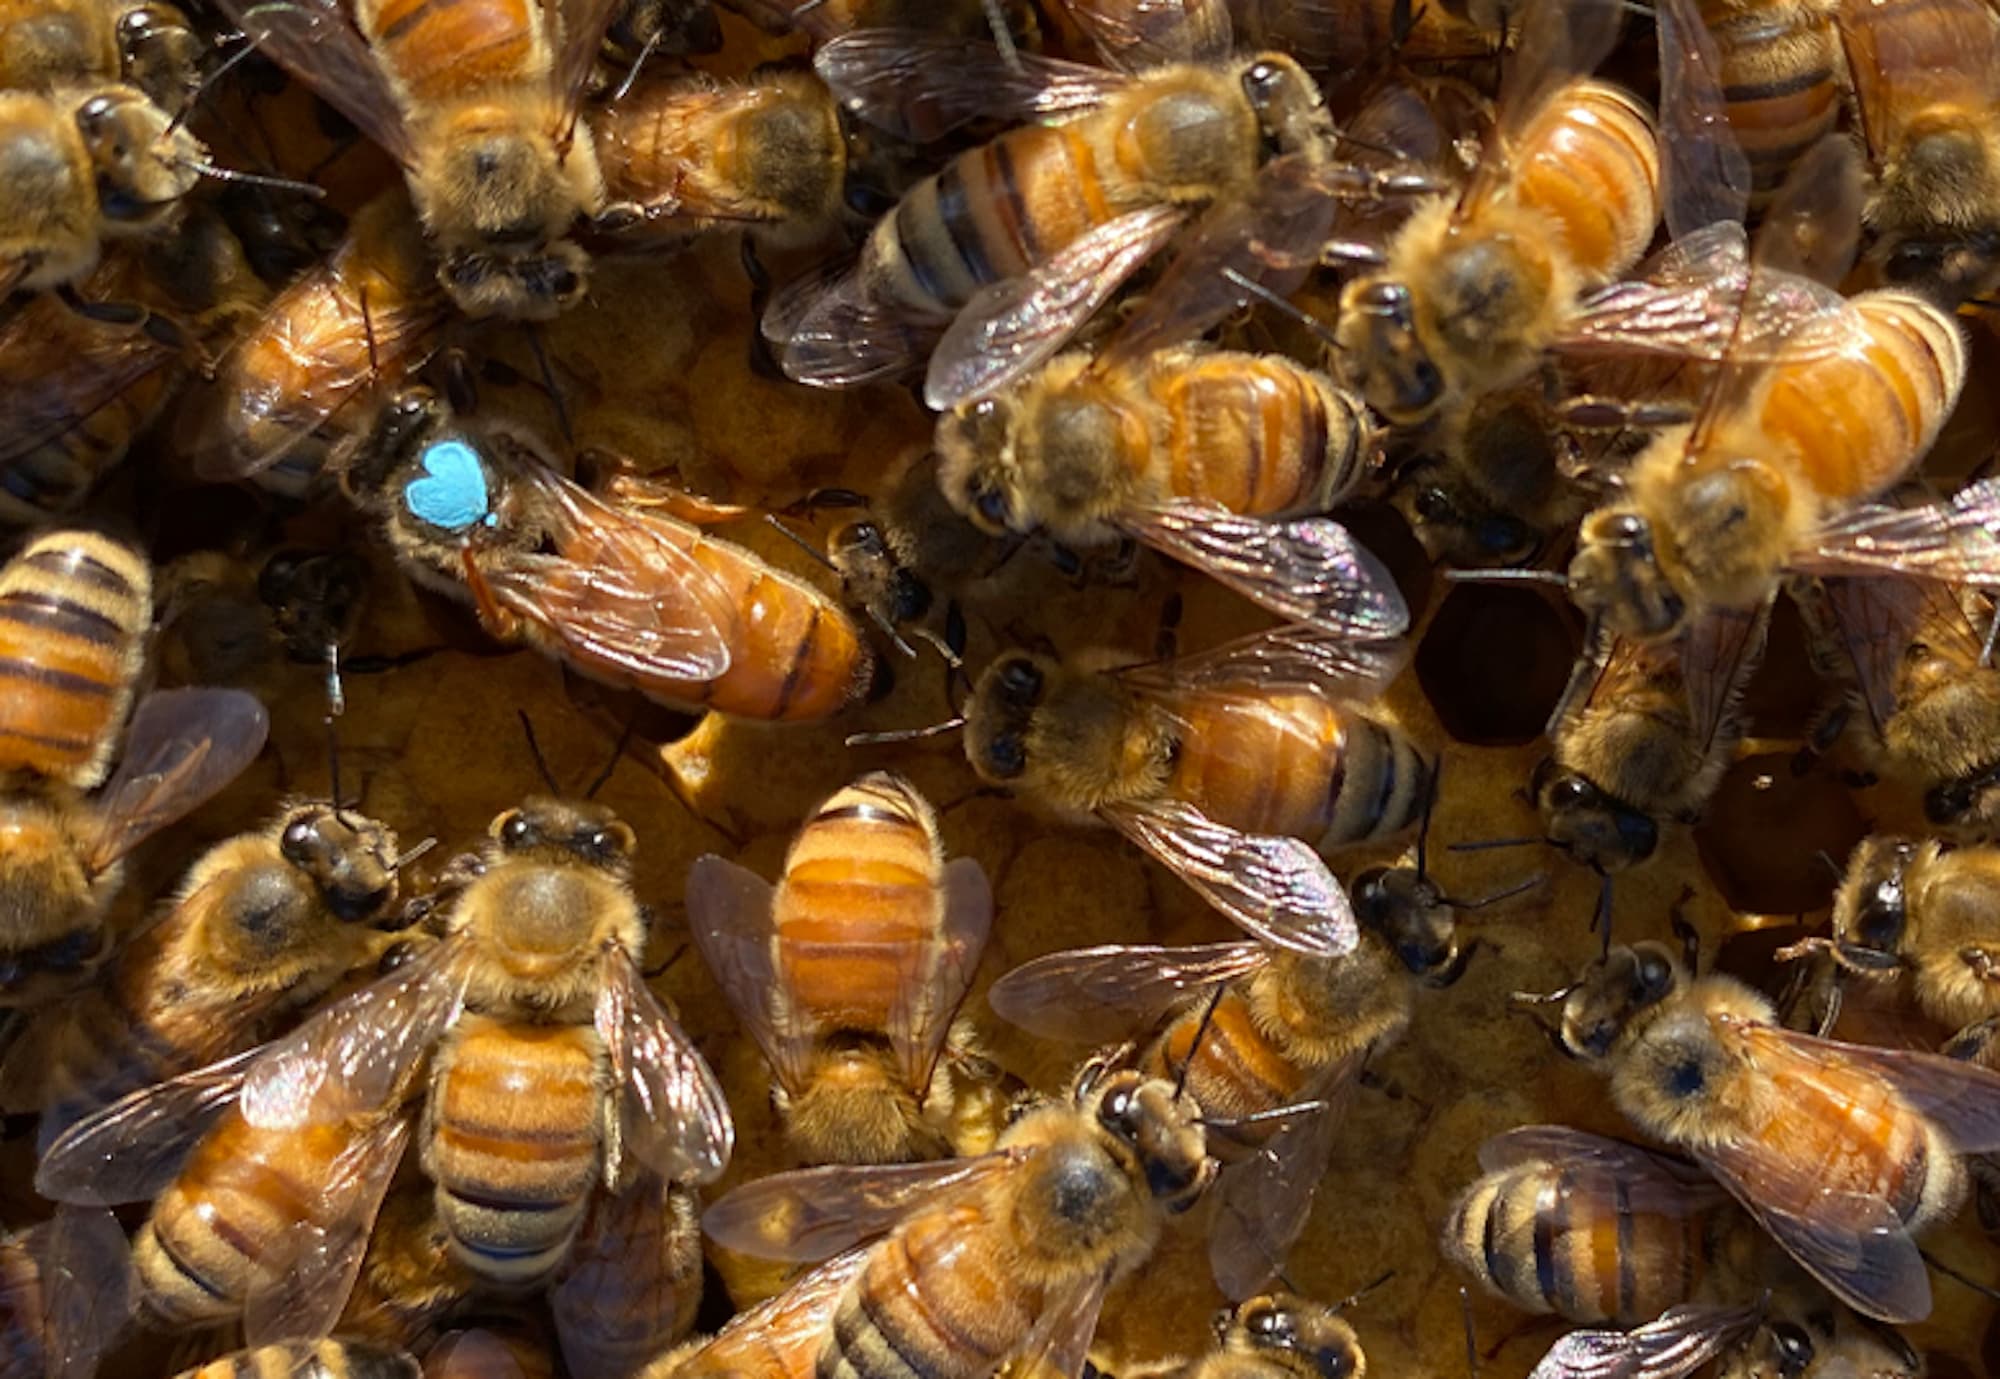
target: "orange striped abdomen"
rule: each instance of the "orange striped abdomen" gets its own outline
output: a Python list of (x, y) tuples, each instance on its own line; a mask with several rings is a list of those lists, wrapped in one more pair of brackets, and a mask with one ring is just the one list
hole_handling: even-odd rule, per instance
[(1323, 510), (1361, 477), (1371, 434), (1363, 404), (1319, 373), (1277, 356), (1229, 352), (1192, 355), (1157, 354), (1148, 369), (1147, 388), (1166, 416), (1165, 475), (1167, 486), (1175, 496), (1215, 503), (1233, 512), (1259, 516)]
[(1837, 506), (1865, 500), (1898, 482), (1924, 457), (1957, 398), (1965, 377), (1966, 357), (1964, 342), (1952, 319), (1911, 293), (1888, 290), (1860, 294), (1849, 302), (1866, 329), (1866, 344), (1824, 358), (1775, 367), (1757, 416), (1757, 424), (1776, 449), (1792, 458), (1805, 485), (1824, 503)]
[(124, 719), (152, 616), (150, 569), (142, 556), (104, 537), (82, 532), (55, 532), (35, 539), (0, 572), (0, 769), (28, 769), (87, 789), (103, 780)]
[(541, 1277), (561, 1261), (579, 1226), (601, 1169), (602, 1046), (590, 1027), (510, 1024), (477, 1015), (462, 1017), (440, 1055), (430, 1091), (425, 1129), (424, 1168), (435, 1183), (438, 1213), (460, 1262), (494, 1283), (521, 1284)]
[(1294, 836), (1323, 851), (1396, 832), (1416, 820), (1425, 793), (1426, 767), (1404, 734), (1349, 707), (1304, 694), (1268, 694), (1257, 700), (1188, 695), (1179, 706), (1186, 723), (1176, 764), (1164, 793), (1202, 809), (1209, 817), (1244, 832)]
[(1524, 130), (1516, 148), (1515, 192), (1519, 200), (1551, 217), (1560, 226), (1571, 258), (1587, 280), (1605, 280), (1633, 265), (1650, 241), (1660, 217), (1660, 169), (1658, 143), (1650, 111), (1639, 99), (1619, 87), (1595, 81), (1578, 81), (1558, 92)]
[(775, 901), (776, 965), (795, 1006), (824, 1028), (887, 1034), (896, 996), (939, 933), (938, 856), (926, 813), (919, 813), (898, 788), (880, 786), (871, 778), (837, 793), (825, 803), (793, 843)]
[(872, 672), (872, 655), (850, 617), (826, 594), (769, 566), (742, 549), (725, 542), (703, 541), (696, 549), (696, 558), (721, 582), (739, 610), (741, 635), (732, 646), (732, 664), (719, 679), (689, 686), (688, 701), (722, 713), (770, 721), (812, 721), (832, 716), (853, 701), (868, 685)]
[(1753, 209), (1764, 206), (1804, 152), (1831, 130), (1839, 116), (1843, 97), (1843, 64), (1833, 20), (1836, 6), (1816, 0), (1700, 0), (1700, 14), (1714, 38), (1720, 57), (1719, 78), (1730, 128), (1749, 161), (1753, 179)]
[(223, 1322), (239, 1316), (248, 1292), (266, 1277), (264, 1258), (283, 1243), (286, 1231), (301, 1220), (330, 1225), (322, 1213), (323, 1189), (334, 1178), (334, 1163), (356, 1143), (356, 1133), (345, 1123), (283, 1132), (252, 1127), (233, 1106), (199, 1143), (134, 1240), (134, 1257), (144, 1310), (156, 1324), (181, 1327)]
[(1008, 1266), (1005, 1251), (982, 1246), (979, 1237), (1001, 1235), (1009, 1227), (988, 1217), (983, 1204), (974, 1200), (918, 1213), (872, 1250), (859, 1278), (845, 1293), (834, 1312), (832, 1332), (820, 1351), (814, 1373), (826, 1379), (987, 1379), (1026, 1338), (1041, 1310), (1042, 1294)]
[(1285, 1056), (1257, 1026), (1246, 996), (1247, 978), (1231, 983), (1202, 1024), (1210, 1002), (1205, 998), (1184, 1010), (1145, 1050), (1138, 1065), (1149, 1076), (1176, 1083), (1186, 1067), (1187, 1088), (1206, 1115), (1231, 1118), (1271, 1111), (1308, 1097), (1318, 1082), (1321, 1069), (1304, 1066)]
[(1849, 1191), (1878, 1197), (1891, 1204), (1905, 1224), (1923, 1219), (1930, 1190), (1957, 1182), (1950, 1155), (1936, 1156), (1924, 1119), (1910, 1109), (1883, 1083), (1867, 1076), (1848, 1079), (1786, 1077), (1784, 1081), (1783, 1110), (1754, 1132), (1774, 1153), (1803, 1170), (1802, 1179), (1831, 1192)]
[(487, 89), (541, 81), (550, 69), (549, 37), (543, 28), (542, 9), (530, 0), (360, 0), (355, 16), (377, 59), (412, 106), (479, 94)]

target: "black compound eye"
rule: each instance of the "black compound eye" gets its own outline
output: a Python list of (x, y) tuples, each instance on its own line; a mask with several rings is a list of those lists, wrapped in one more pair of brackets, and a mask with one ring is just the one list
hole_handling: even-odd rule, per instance
[(1414, 503), (1414, 510), (1419, 517), (1429, 521), (1442, 522), (1452, 519), (1455, 515), (1455, 508), (1447, 494), (1441, 489), (1433, 486), (1425, 488), (1418, 493)]
[(1009, 525), (1010, 507), (1004, 494), (997, 489), (989, 487), (980, 487), (973, 492), (972, 501), (977, 517), (996, 528), (1005, 528)]
[(1636, 513), (1624, 513), (1613, 516), (1606, 524), (1606, 535), (1612, 539), (1627, 542), (1639, 542), (1644, 540), (1650, 535), (1645, 520)]
[(535, 839), (535, 831), (533, 826), (523, 815), (515, 814), (509, 817), (503, 825), (501, 831), (501, 841), (507, 848), (520, 848), (528, 845)]
[(1482, 552), (1491, 559), (1523, 558), (1539, 543), (1536, 534), (1524, 523), (1513, 516), (1487, 516), (1476, 525), (1475, 539)]
[(1548, 789), (1548, 799), (1551, 806), (1557, 808), (1576, 808), (1588, 804), (1594, 793), (1592, 787), (1579, 777), (1568, 776), (1557, 779)]
[(1246, 70), (1242, 79), (1242, 87), (1254, 107), (1262, 108), (1271, 105), (1286, 85), (1286, 73), (1277, 64), (1269, 62), (1256, 62)]
[(291, 862), (304, 862), (312, 855), (317, 834), (309, 820), (301, 819), (289, 823), (281, 836), (281, 854)]
[(1259, 1309), (1244, 1319), (1245, 1331), (1261, 1343), (1269, 1345), (1289, 1345), (1295, 1337), (1295, 1326), (1290, 1313), (1279, 1307), (1267, 1307)]
[(989, 774), (998, 779), (1011, 779), (1017, 777), (1026, 769), (1026, 748), (1020, 737), (1010, 733), (995, 737), (989, 745), (985, 758), (986, 767)]
[(1648, 950), (1637, 953), (1634, 975), (1635, 992), (1647, 1000), (1656, 999), (1666, 993), (1673, 981), (1672, 966), (1665, 956), (1657, 952)]
[(1098, 1114), (1100, 1122), (1109, 1130), (1127, 1143), (1136, 1145), (1140, 1131), (1140, 1108), (1135, 1086), (1120, 1085), (1107, 1092), (1100, 1103)]
[(1005, 664), (998, 672), (1001, 689), (1009, 701), (1018, 704), (1031, 704), (1039, 700), (1043, 687), (1043, 677), (1041, 672), (1033, 663), (1026, 660), (1016, 659)]
[(1906, 908), (1904, 887), (1899, 877), (1883, 878), (1869, 888), (1856, 917), (1856, 936), (1864, 945), (1884, 951), (1894, 951), (1900, 944), (1905, 922)]
[(1779, 1322), (1772, 1326), (1773, 1342), (1778, 1354), (1781, 1373), (1787, 1376), (1794, 1376), (1803, 1372), (1814, 1361), (1816, 1349), (1809, 1335), (1794, 1322)]

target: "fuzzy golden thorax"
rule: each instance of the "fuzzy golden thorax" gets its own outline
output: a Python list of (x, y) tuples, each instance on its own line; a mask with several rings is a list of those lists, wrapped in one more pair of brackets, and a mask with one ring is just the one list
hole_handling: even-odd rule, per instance
[(1364, 1379), (1367, 1360), (1354, 1329), (1332, 1308), (1285, 1291), (1251, 1298), (1216, 1316), (1217, 1343), (1224, 1355), (1253, 1359), (1295, 1379)]
[(1173, 743), (1169, 727), (1144, 711), (1135, 699), (1109, 677), (1064, 667), (1050, 659), (1016, 652), (999, 657), (981, 677), (966, 708), (965, 744), (969, 762), (981, 778), (994, 785), (1015, 786), (1045, 806), (1072, 817), (1085, 815), (1105, 804), (1147, 799), (1157, 795), (1168, 776)]
[(1882, 160), (1868, 212), (1869, 223), (1885, 235), (1989, 231), (2000, 226), (2000, 128), (1990, 110), (1953, 103), (1941, 103), (1912, 115), (1904, 124)]
[(1413, 1008), (1410, 974), (1379, 935), (1366, 931), (1357, 949), (1337, 960), (1281, 953), (1249, 979), (1249, 1008), (1256, 1027), (1292, 1060), (1317, 1068), (1394, 1043), (1407, 1028)]
[(1972, 847), (1946, 851), (1933, 839), (1918, 844), (1905, 870), (1908, 922), (1901, 936), (1901, 950), (1911, 967), (1915, 996), (1926, 1015), (1956, 1029), (2000, 1013), (2000, 914), (1995, 911), (1995, 896), (2000, 894), (2000, 851), (1990, 847)]
[(27, 92), (0, 92), (0, 181), (9, 191), (0, 208), (0, 273), (23, 275), (11, 285), (24, 290), (41, 290), (76, 280), (96, 266), (100, 250), (94, 169), (74, 121), (64, 116), (47, 96)]

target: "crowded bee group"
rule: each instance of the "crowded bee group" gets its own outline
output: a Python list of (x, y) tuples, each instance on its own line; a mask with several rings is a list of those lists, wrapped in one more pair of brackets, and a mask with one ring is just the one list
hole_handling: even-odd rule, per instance
[(167, 0), (0, 0), (0, 1379), (1347, 1379), (1427, 1371), (1474, 1379), (1943, 1379), (2000, 1363), (2000, 413), (2000, 5), (1984, 0)]

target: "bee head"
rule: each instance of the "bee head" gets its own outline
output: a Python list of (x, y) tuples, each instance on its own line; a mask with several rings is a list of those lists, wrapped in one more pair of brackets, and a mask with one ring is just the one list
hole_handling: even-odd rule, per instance
[(1660, 561), (1654, 530), (1647, 518), (1632, 509), (1614, 507), (1590, 515), (1580, 529), (1578, 547), (1567, 572), (1571, 597), (1578, 609), (1615, 633), (1645, 639), (1664, 637), (1680, 627), (1686, 616), (1685, 601), (1672, 584)]
[(1381, 937), (1412, 976), (1436, 981), (1454, 970), (1459, 960), (1455, 914), (1434, 882), (1410, 866), (1372, 868), (1357, 875), (1350, 887), (1353, 909), (1360, 925)]
[(125, 78), (168, 113), (179, 113), (199, 89), (207, 47), (181, 13), (165, 4), (143, 4), (122, 13), (115, 32)]
[(290, 656), (300, 661), (319, 662), (329, 645), (343, 640), (356, 624), (367, 590), (368, 568), (364, 559), (350, 551), (334, 550), (322, 551), (287, 549), (273, 554), (260, 569), (257, 584), (259, 598), (268, 609)]
[(1365, 1356), (1353, 1328), (1330, 1308), (1282, 1292), (1252, 1298), (1218, 1315), (1216, 1329), (1219, 1342), (1226, 1352), (1265, 1356), (1301, 1379), (1360, 1379), (1366, 1368)]
[(1856, 850), (1835, 899), (1831, 918), (1835, 941), (1891, 959), (1903, 948), (1908, 922), (1907, 870), (1916, 855), (1918, 842), (1907, 838), (1881, 837), (1866, 839)]
[(581, 247), (564, 240), (544, 245), (540, 252), (524, 254), (497, 253), (465, 248), (450, 249), (439, 257), (438, 281), (462, 311), (474, 319), (493, 318), (538, 321), (551, 320), (581, 300), (587, 290), (589, 259)]
[(1240, 85), (1272, 151), (1282, 154), (1330, 147), (1335, 130), (1318, 84), (1294, 58), (1273, 51), (1255, 56), (1242, 70)]
[(587, 801), (534, 796), (496, 818), (488, 830), (503, 854), (579, 864), (623, 876), (628, 873), (636, 842), (634, 832), (607, 807)]
[(1077, 1093), (1080, 1106), (1090, 1113), (1119, 1156), (1130, 1160), (1150, 1194), (1172, 1213), (1184, 1212), (1198, 1200), (1216, 1173), (1216, 1162), (1208, 1156), (1204, 1131), (1193, 1118), (1191, 1105), (1177, 1101), (1172, 1086), (1128, 1069), (1081, 1080)]
[(184, 128), (173, 124), (170, 116), (136, 87), (117, 85), (102, 88), (77, 105), (74, 118), (95, 170), (99, 210), (110, 224), (124, 230), (142, 230), (160, 223), (196, 185), (207, 162), (207, 149)]
[(936, 432), (937, 484), (951, 506), (987, 536), (1010, 533), (1022, 519), (1013, 497), (1016, 486), (1013, 439), (1018, 410), (1010, 396), (986, 397), (961, 405), (940, 419)]
[(1365, 399), (1393, 423), (1406, 426), (1426, 419), (1443, 399), (1445, 378), (1418, 335), (1414, 296), (1405, 282), (1378, 275), (1354, 280), (1343, 290), (1336, 333), (1344, 368)]
[(372, 921), (395, 900), (399, 888), (394, 864), (397, 853), (396, 839), (389, 830), (371, 820), (319, 803), (293, 811), (279, 824), (278, 847), (285, 860), (307, 875), (320, 893), (330, 913), (343, 922)]
[(1657, 1004), (1673, 991), (1683, 976), (1678, 961), (1665, 945), (1649, 941), (1635, 945), (1615, 947), (1591, 965), (1563, 1002), (1560, 1038), (1564, 1051), (1584, 1061), (1598, 1061), (1610, 1055), (1640, 1013)]
[(1018, 650), (997, 658), (981, 676), (966, 707), (965, 740), (968, 757), (978, 775), (993, 784), (1006, 785), (1019, 778), (1028, 768), (1027, 737), (1032, 718), (1043, 697), (1052, 667), (1046, 660)]
[(1484, 568), (1525, 564), (1543, 544), (1544, 536), (1520, 517), (1494, 508), (1462, 482), (1451, 465), (1440, 456), (1430, 455), (1414, 461), (1398, 472), (1391, 493), (1392, 502), (1401, 511), (1430, 556), (1436, 561), (1455, 567)]
[(1552, 757), (1538, 765), (1531, 787), (1549, 841), (1585, 865), (1605, 874), (1622, 870), (1647, 860), (1658, 847), (1659, 823), (1647, 814), (1606, 793), (1582, 773), (1558, 768)]

